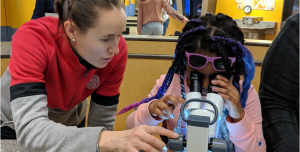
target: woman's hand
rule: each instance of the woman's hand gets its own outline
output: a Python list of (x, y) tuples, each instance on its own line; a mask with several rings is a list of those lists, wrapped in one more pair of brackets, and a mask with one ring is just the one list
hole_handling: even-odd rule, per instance
[(160, 119), (158, 118), (165, 119), (174, 118), (174, 116), (173, 111), (176, 105), (182, 104), (186, 101), (184, 99), (178, 96), (167, 95), (167, 96), (162, 97), (162, 98), (157, 100), (153, 102), (149, 105), (149, 111), (152, 116), (156, 119)]
[(234, 86), (226, 77), (219, 75), (217, 75), (217, 80), (212, 80), (212, 84), (220, 86), (221, 87), (212, 87), (213, 91), (218, 92), (219, 95), (224, 99), (225, 99), (224, 107), (229, 111), (229, 114), (232, 119), (231, 121), (234, 123), (239, 121), (244, 117), (245, 113), (243, 109), (242, 108), (240, 101), (240, 96), (238, 91)]
[(137, 152), (141, 150), (148, 152), (166, 152), (169, 150), (168, 149), (164, 143), (164, 142), (155, 137), (149, 134), (165, 135), (163, 136), (165, 136), (173, 138), (178, 138), (178, 134), (170, 130), (157, 126), (142, 126), (144, 125), (128, 130), (122, 131), (102, 131), (98, 143), (99, 147), (98, 147), (100, 152)]

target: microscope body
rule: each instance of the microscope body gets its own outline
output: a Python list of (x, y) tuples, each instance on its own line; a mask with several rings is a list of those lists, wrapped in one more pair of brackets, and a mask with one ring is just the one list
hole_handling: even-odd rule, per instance
[[(196, 102), (189, 103), (189, 105), (187, 108), (190, 112), (189, 117), (187, 123), (187, 141), (186, 146), (187, 152), (207, 152), (210, 139), (212, 138), (216, 138), (217, 122), (209, 126), (209, 122), (215, 117), (214, 108), (209, 104), (201, 105), (204, 103)], [(206, 97), (206, 99), (211, 101), (217, 106), (218, 110), (218, 118), (222, 116), (222, 111), (224, 103), (223, 99), (221, 96), (214, 93), (208, 93)], [(201, 93), (197, 92), (191, 92), (187, 94), (186, 99), (188, 100), (192, 100), (196, 98), (201, 98)], [(204, 107), (203, 109), (201, 108)]]
[[(202, 103), (198, 102), (193, 102), (188, 105), (187, 109), (190, 111), (189, 116), (187, 123), (187, 141), (186, 146), (187, 152), (197, 152), (195, 151), (203, 152), (207, 152), (208, 148), (209, 134), (209, 124), (211, 113), (211, 112), (204, 109), (201, 109), (202, 105)], [(192, 100), (196, 98), (200, 98), (201, 100), (201, 93), (199, 92), (191, 92), (186, 95), (186, 99), (188, 100)], [(195, 93), (196, 94), (198, 95), (196, 97)]]
[[(189, 115), (186, 120), (187, 126), (187, 140), (182, 142), (186, 144), (186, 152), (205, 152), (209, 151), (216, 152), (227, 152), (227, 142), (224, 140), (216, 139), (216, 135), (217, 125), (216, 119), (221, 118), (224, 102), (222, 97), (212, 91), (212, 85), (209, 86), (209, 90), (206, 99), (201, 99), (202, 85), (202, 77), (197, 73), (191, 73), (190, 78), (190, 92), (186, 96), (186, 102), (189, 102), (187, 108), (185, 109), (184, 108), (186, 104), (182, 105), (181, 111), (183, 110), (189, 110)], [(174, 140), (170, 139), (169, 142), (169, 147), (172, 151), (172, 146), (182, 141), (180, 140)], [(173, 150), (179, 151), (180, 148)], [(207, 104), (203, 105), (205, 101)]]

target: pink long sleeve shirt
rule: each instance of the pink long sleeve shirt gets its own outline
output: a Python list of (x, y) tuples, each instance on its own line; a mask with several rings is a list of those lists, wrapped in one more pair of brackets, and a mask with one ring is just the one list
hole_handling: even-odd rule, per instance
[[(226, 117), (226, 124), (229, 131), (230, 139), (234, 144), (236, 152), (266, 152), (266, 146), (265, 141), (263, 136), (262, 125), (261, 107), (259, 97), (253, 85), (251, 85), (248, 94), (248, 98), (246, 102), (245, 113), (243, 119), (238, 122), (234, 123), (230, 122), (229, 116)], [(148, 103), (141, 104), (136, 111), (132, 112), (128, 117), (126, 125), (126, 129), (130, 129), (141, 125), (156, 126), (164, 120), (157, 120), (153, 118), (149, 112), (148, 108), (151, 102), (155, 101), (154, 99)], [(170, 95), (181, 96), (180, 78), (179, 74), (174, 74), (173, 80), (170, 86), (165, 95)], [(180, 107), (176, 107), (174, 111), (175, 118), (166, 120), (168, 129), (172, 130), (176, 127), (179, 114), (180, 110)], [(158, 91), (164, 80), (166, 75), (162, 75), (156, 82), (156, 84), (151, 91), (148, 97), (154, 96)], [(186, 81), (186, 73), (185, 75), (184, 84), (186, 93), (190, 92), (189, 88)]]

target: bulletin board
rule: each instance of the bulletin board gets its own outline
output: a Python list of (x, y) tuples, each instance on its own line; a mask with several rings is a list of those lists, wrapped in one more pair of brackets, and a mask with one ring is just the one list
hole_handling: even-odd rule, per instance
[(249, 6), (253, 9), (251, 10), (265, 10), (274, 11), (275, 7), (275, 1), (277, 0), (235, 0), (235, 1), (238, 5), (238, 9), (244, 9), (245, 6)]

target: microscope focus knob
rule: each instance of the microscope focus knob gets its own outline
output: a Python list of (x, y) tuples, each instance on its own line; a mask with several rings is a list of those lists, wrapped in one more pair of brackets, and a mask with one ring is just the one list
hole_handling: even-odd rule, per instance
[(213, 152), (227, 152), (228, 145), (226, 140), (214, 138), (211, 138), (210, 141), (211, 141), (208, 146), (208, 150), (212, 151)]
[(181, 134), (180, 134), (178, 138), (169, 138), (168, 145), (169, 149), (175, 151), (183, 151), (184, 149), (184, 147), (186, 147), (185, 135)]

